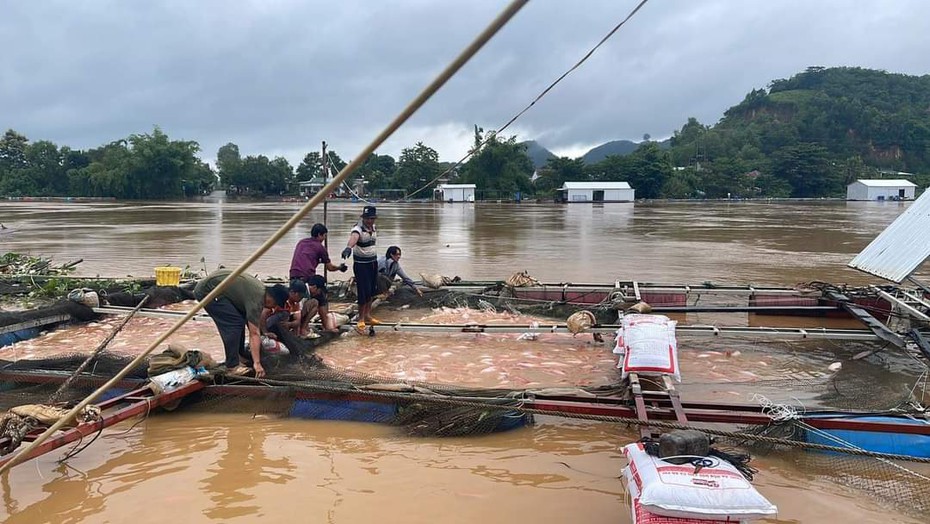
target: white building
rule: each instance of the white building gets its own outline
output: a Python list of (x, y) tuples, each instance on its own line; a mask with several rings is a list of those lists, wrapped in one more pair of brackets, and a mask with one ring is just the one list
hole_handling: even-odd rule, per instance
[(847, 200), (873, 201), (878, 200), (910, 200), (914, 199), (916, 185), (910, 181), (899, 179), (868, 179), (864, 180), (858, 180), (852, 183), (847, 186)]
[(626, 182), (565, 182), (559, 190), (562, 194), (562, 201), (570, 203), (581, 202), (633, 202), (635, 190)]
[(451, 202), (475, 202), (476, 184), (440, 184), (433, 190), (437, 200)]

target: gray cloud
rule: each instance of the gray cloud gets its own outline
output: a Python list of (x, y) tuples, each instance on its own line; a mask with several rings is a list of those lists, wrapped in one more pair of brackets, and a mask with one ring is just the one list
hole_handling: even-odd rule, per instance
[[(0, 127), (13, 128), (34, 139), (47, 139), (76, 147), (91, 147), (160, 125), (171, 137), (198, 140), (210, 162), (221, 144), (235, 142), (245, 154), (284, 155), (294, 164), (326, 139), (345, 159), (353, 156), (503, 7), (503, 1), (452, 2), (426, 1), (380, 2), (358, 0), (335, 2), (260, 1), (160, 2), (5, 2), (0, 34), (7, 51), (0, 80)], [(930, 73), (930, 34), (925, 30), (930, 4), (922, 1), (821, 1), (744, 2), (734, 0), (652, 1), (600, 50), (511, 128), (522, 139), (537, 139), (552, 149), (574, 153), (610, 139), (668, 136), (691, 116), (711, 124), (751, 89), (791, 75), (811, 65), (853, 65), (911, 74)], [(540, 0), (531, 3), (381, 150), (392, 155), (420, 140), (436, 148), (444, 160), (455, 160), (468, 148), (473, 123), (490, 129), (503, 123), (580, 57), (638, 2), (631, 0), (592, 0), (574, 3)]]

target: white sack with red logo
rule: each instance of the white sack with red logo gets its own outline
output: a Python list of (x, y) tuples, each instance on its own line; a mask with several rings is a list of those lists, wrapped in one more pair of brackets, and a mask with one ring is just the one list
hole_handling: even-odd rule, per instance
[(675, 334), (676, 322), (663, 315), (631, 314), (623, 316), (617, 338), (617, 345), (614, 352), (624, 354), (618, 366), (622, 369), (621, 379), (625, 378), (631, 373), (646, 375), (669, 375), (679, 382), (681, 381), (677, 355), (677, 340)]
[(630, 491), (639, 494), (635, 498), (643, 509), (652, 514), (668, 517), (736, 522), (770, 517), (777, 514), (777, 508), (758, 492), (731, 464), (713, 457), (708, 457), (714, 464), (694, 473), (695, 467), (689, 464), (675, 465), (647, 454), (639, 442), (624, 447), (623, 451), (629, 462), (624, 474), (630, 486)]
[(650, 512), (643, 507), (640, 501), (640, 496), (635, 485), (626, 473), (627, 469), (624, 469), (624, 476), (631, 498), (631, 512), (633, 524), (719, 524), (719, 521), (705, 519), (687, 518), (681, 518), (662, 516)]

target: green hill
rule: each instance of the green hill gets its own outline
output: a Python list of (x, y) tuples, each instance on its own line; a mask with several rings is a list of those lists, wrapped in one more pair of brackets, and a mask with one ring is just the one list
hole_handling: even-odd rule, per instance
[[(783, 196), (806, 197), (840, 196), (846, 184), (858, 178), (873, 176), (880, 170), (900, 171), (930, 176), (930, 75), (912, 76), (851, 67), (831, 68), (812, 67), (790, 78), (775, 80), (765, 89), (754, 89), (742, 101), (728, 110), (715, 126), (704, 126), (692, 118), (672, 138), (671, 160), (676, 166), (691, 167), (703, 186), (690, 185), (705, 194), (725, 191), (746, 196)], [(743, 177), (753, 171), (751, 179)]]
[[(622, 156), (631, 154), (639, 148), (644, 142), (639, 143), (627, 140), (617, 140), (608, 142), (591, 149), (580, 158), (587, 164), (594, 164), (603, 161), (609, 156), (614, 155), (618, 155)], [(668, 149), (670, 145), (668, 140), (653, 143), (658, 144), (660, 149)]]
[(593, 164), (604, 160), (607, 156), (614, 155), (628, 155), (637, 149), (641, 144), (627, 140), (618, 140), (608, 142), (591, 149), (580, 158), (587, 164)]
[(549, 159), (557, 157), (553, 153), (536, 141), (530, 140), (520, 144), (526, 146), (526, 153), (535, 168), (538, 169), (544, 167)]

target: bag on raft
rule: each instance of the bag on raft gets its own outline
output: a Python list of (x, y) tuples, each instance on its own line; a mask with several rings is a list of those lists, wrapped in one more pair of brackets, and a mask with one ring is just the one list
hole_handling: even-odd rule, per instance
[(629, 462), (623, 473), (632, 493), (634, 488), (639, 505), (649, 513), (667, 517), (721, 521), (745, 521), (770, 517), (777, 515), (777, 508), (758, 492), (734, 466), (715, 457), (698, 457), (710, 464), (695, 472), (696, 468), (693, 464), (676, 465), (646, 453), (641, 442), (624, 446), (623, 451)]
[(627, 480), (628, 491), (631, 499), (631, 515), (633, 524), (719, 524), (719, 521), (705, 519), (668, 517), (652, 513), (643, 507), (640, 501), (640, 496), (635, 485)]
[(622, 369), (621, 378), (625, 379), (631, 372), (645, 375), (669, 375), (680, 383), (681, 379), (677, 355), (677, 340), (675, 334), (676, 322), (663, 315), (632, 314), (623, 316), (614, 352), (623, 355), (618, 366)]

